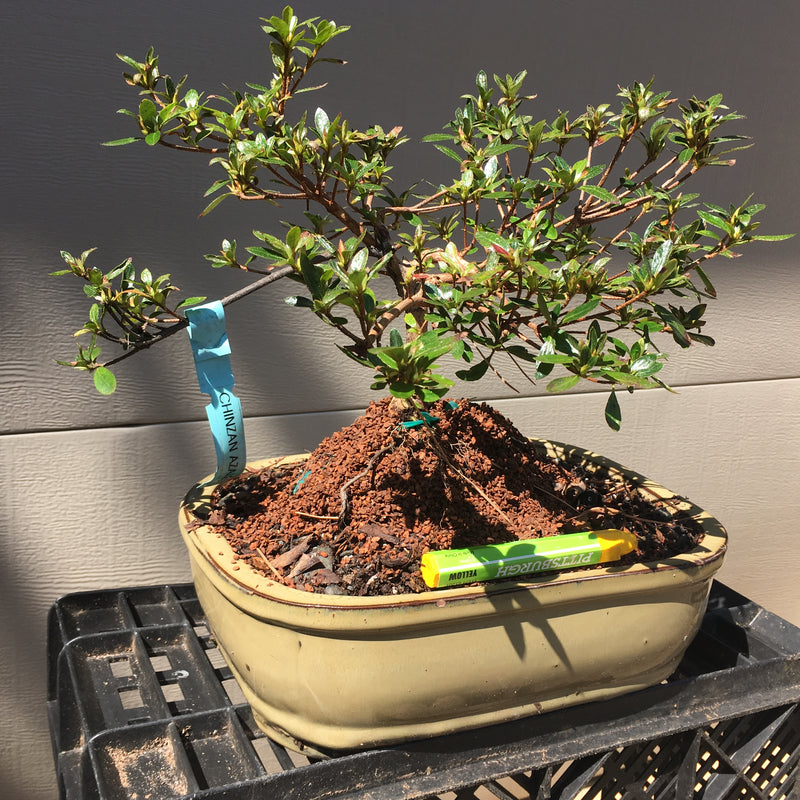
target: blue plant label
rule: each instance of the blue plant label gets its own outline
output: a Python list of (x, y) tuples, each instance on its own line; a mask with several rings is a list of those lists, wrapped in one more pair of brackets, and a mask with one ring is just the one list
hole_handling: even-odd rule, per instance
[(217, 471), (207, 483), (215, 483), (240, 474), (245, 469), (246, 453), (241, 403), (233, 393), (234, 380), (230, 358), (231, 350), (225, 327), (224, 307), (220, 301), (210, 303), (188, 309), (186, 314), (189, 325), (188, 332), (201, 391), (210, 396), (211, 402), (206, 408), (217, 455)]

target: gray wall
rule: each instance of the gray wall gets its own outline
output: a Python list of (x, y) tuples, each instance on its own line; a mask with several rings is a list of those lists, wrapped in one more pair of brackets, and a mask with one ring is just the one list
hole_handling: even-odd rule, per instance
[[(211, 272), (201, 258), (226, 236), (246, 242), (251, 228), (275, 229), (280, 213), (230, 204), (199, 220), (203, 192), (213, 178), (199, 159), (175, 158), (159, 149), (101, 148), (99, 142), (130, 134), (129, 120), (113, 112), (132, 102), (115, 51), (141, 58), (151, 43), (162, 56), (162, 70), (184, 74), (201, 90), (259, 80), (270, 70), (257, 20), (281, 9), (262, 2), (194, 3), (8, 0), (0, 5), (3, 129), (0, 269), (6, 304), (2, 327), (0, 453), (2, 473), (0, 603), (6, 613), (0, 622), (0, 794), (22, 800), (53, 797), (54, 781), (44, 704), (46, 610), (57, 597), (71, 591), (188, 580), (189, 574), (174, 526), (177, 502), (191, 482), (213, 469), (213, 450), (186, 340), (181, 336), (119, 369), (121, 388), (113, 398), (97, 398), (89, 380), (53, 364), (72, 355), (69, 331), (81, 323), (84, 307), (78, 287), (45, 276), (60, 266), (58, 252), (99, 246), (98, 264), (111, 265), (132, 254), (140, 267), (172, 272), (179, 286), (214, 298), (239, 285), (239, 276)], [(796, 193), (800, 171), (796, 147), (799, 5), (792, 0), (756, 5), (742, 0), (680, 0), (658, 5), (632, 0), (543, 2), (458, 0), (393, 3), (317, 0), (303, 4), (300, 15), (331, 14), (353, 29), (333, 47), (350, 64), (327, 72), (332, 85), (308, 102), (351, 116), (356, 123), (402, 124), (413, 137), (440, 129), (481, 66), (489, 73), (527, 70), (541, 117), (613, 98), (617, 84), (651, 78), (680, 97), (724, 92), (729, 105), (750, 118), (740, 126), (756, 140), (735, 170), (717, 170), (705, 180), (712, 199), (738, 201), (752, 192), (769, 206), (763, 226), (771, 232), (797, 232)], [(738, 259), (713, 266), (719, 294), (709, 326), (719, 345), (677, 356), (665, 375), (680, 393), (650, 392), (624, 398), (623, 432), (613, 435), (602, 422), (603, 395), (584, 392), (554, 399), (535, 389), (518, 398), (489, 381), (472, 395), (496, 400), (525, 433), (565, 440), (601, 451), (693, 498), (726, 523), (733, 541), (721, 578), (796, 624), (800, 624), (796, 522), (800, 436), (798, 239), (752, 249)], [(350, 420), (371, 399), (367, 379), (341, 360), (321, 326), (283, 305), (281, 288), (235, 306), (229, 324), (237, 379), (246, 414), (249, 453), (264, 456), (311, 449), (322, 436)], [(443, 168), (430, 147), (408, 146), (398, 161), (398, 176), (426, 169), (435, 178)]]

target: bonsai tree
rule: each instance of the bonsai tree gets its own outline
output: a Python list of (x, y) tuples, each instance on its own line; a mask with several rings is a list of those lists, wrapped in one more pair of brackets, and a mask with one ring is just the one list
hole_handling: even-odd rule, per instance
[[(407, 142), (400, 127), (359, 129), (340, 116), (298, 106), (312, 70), (325, 61), (328, 43), (348, 28), (319, 18), (299, 21), (290, 7), (264, 21), (275, 71), (268, 83), (225, 95), (202, 93), (163, 73), (152, 48), (141, 62), (124, 55), (125, 81), (139, 93), (139, 103), (125, 112), (135, 122), (136, 134), (108, 145), (140, 144), (208, 155), (217, 174), (204, 215), (228, 198), (271, 205), (298, 202), (306, 224), (285, 226), (283, 233), (254, 231), (258, 243), (243, 249), (232, 239), (223, 239), (220, 252), (206, 257), (212, 266), (262, 276), (221, 301), (224, 306), (283, 277), (298, 285), (286, 302), (309, 311), (338, 332), (340, 351), (374, 373), (373, 386), (420, 410), (449, 392), (452, 382), (439, 371), (446, 356), (463, 364), (456, 377), (472, 382), (491, 372), (506, 382), (547, 380), (547, 391), (564, 392), (583, 380), (611, 387), (605, 419), (618, 428), (621, 413), (615, 390), (663, 386), (661, 339), (673, 340), (682, 347), (714, 344), (704, 330), (707, 301), (716, 295), (705, 264), (718, 256), (732, 257), (745, 242), (783, 238), (757, 234), (759, 205), (749, 201), (725, 207), (701, 203), (686, 185), (702, 168), (733, 164), (730, 152), (743, 146), (744, 136), (726, 133), (727, 123), (741, 118), (724, 107), (721, 94), (680, 104), (649, 82), (619, 88), (616, 103), (601, 103), (572, 118), (564, 111), (551, 120), (538, 119), (528, 108), (533, 97), (523, 93), (524, 73), (491, 77), (479, 71), (474, 89), (442, 131), (424, 138), (454, 163), (450, 183), (399, 188), (392, 185), (390, 160), (394, 150)], [(87, 322), (75, 335), (87, 340), (69, 366), (92, 372), (99, 391), (111, 393), (117, 383), (109, 367), (186, 327), (185, 309), (203, 298), (176, 300), (170, 276), (135, 270), (130, 259), (108, 271), (89, 264), (88, 250), (81, 255), (62, 254), (68, 268), (57, 273), (79, 276), (91, 301)], [(121, 346), (123, 353), (101, 361), (101, 342)]]
[[(328, 61), (328, 44), (348, 28), (317, 17), (300, 22), (290, 7), (263, 22), (275, 68), (270, 82), (223, 94), (203, 93), (162, 72), (152, 48), (141, 62), (124, 55), (126, 81), (140, 97), (129, 111), (135, 134), (107, 144), (148, 146), (206, 155), (215, 174), (204, 215), (224, 201), (298, 205), (297, 220), (269, 232), (256, 231), (249, 247), (225, 238), (218, 253), (205, 256), (212, 266), (255, 277), (221, 301), (223, 307), (282, 278), (294, 285), (286, 301), (336, 330), (338, 349), (373, 373), (372, 387), (393, 398), (343, 438), (324, 441), (304, 465), (246, 474), (218, 488), (208, 524), (219, 524), (240, 557), (291, 585), (301, 580), (308, 590), (366, 594), (421, 590), (419, 559), (425, 551), (583, 530), (636, 527), (638, 558), (651, 560), (690, 550), (700, 534), (671, 508), (643, 504), (640, 494), (557, 464), (541, 465), (529, 444), (507, 420), (442, 401), (454, 383), (442, 370), (447, 359), (456, 362), (455, 378), (474, 382), (491, 373), (508, 384), (545, 381), (548, 392), (565, 392), (583, 380), (610, 387), (604, 418), (616, 430), (622, 420), (616, 391), (663, 387), (664, 344), (713, 345), (704, 320), (708, 300), (716, 296), (706, 262), (735, 256), (746, 242), (785, 238), (758, 234), (760, 204), (710, 205), (688, 190), (690, 179), (706, 167), (732, 165), (731, 152), (748, 145), (727, 126), (740, 117), (723, 105), (721, 95), (679, 103), (649, 82), (620, 87), (614, 101), (540, 120), (523, 88), (525, 75), (479, 75), (445, 129), (424, 138), (453, 164), (449, 182), (398, 187), (391, 181), (391, 155), (407, 141), (400, 128), (356, 127), (340, 115), (301, 105), (313, 69)], [(117, 384), (111, 366), (188, 327), (198, 296), (179, 300), (170, 276), (135, 270), (130, 258), (109, 271), (89, 264), (89, 249), (77, 257), (63, 252), (67, 273), (80, 278), (91, 303), (72, 367), (92, 373), (98, 391), (111, 394)], [(261, 516), (245, 537), (233, 529), (252, 512)], [(122, 349), (110, 358), (100, 352), (106, 341)], [(372, 493), (381, 507), (354, 501)], [(264, 494), (281, 497), (265, 512)]]

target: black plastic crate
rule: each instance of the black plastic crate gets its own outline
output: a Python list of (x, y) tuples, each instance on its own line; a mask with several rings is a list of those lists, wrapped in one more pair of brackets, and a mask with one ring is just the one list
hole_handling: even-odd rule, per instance
[(62, 800), (164, 800), (187, 798), (222, 800), (357, 798), (380, 800), (441, 797), (450, 800), (549, 798), (763, 798), (772, 800), (800, 796), (800, 630), (715, 581), (702, 627), (674, 676), (657, 686), (618, 698), (473, 731), (314, 762), (271, 741), (255, 725), (249, 707), (214, 643), (192, 585), (145, 587), (68, 595), (53, 604), (48, 629), (48, 713)]

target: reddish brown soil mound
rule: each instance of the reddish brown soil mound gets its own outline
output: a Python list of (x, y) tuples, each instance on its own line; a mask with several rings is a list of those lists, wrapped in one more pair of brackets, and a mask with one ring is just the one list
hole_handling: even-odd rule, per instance
[(426, 550), (468, 546), (591, 529), (625, 528), (639, 536), (639, 548), (627, 560), (648, 560), (676, 555), (694, 547), (701, 535), (695, 524), (628, 486), (563, 461), (555, 462), (524, 438), (507, 419), (489, 407), (462, 401), (454, 409), (442, 402), (430, 410), (440, 418), (433, 426), (403, 427), (412, 417), (386, 400), (372, 404), (357, 421), (323, 441), (304, 464), (246, 473), (218, 488), (209, 522), (220, 528), (237, 552), (255, 568), (291, 586), (317, 592), (364, 595), (416, 592), (426, 590), (419, 573), (420, 557)]

